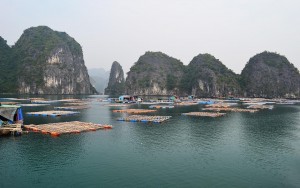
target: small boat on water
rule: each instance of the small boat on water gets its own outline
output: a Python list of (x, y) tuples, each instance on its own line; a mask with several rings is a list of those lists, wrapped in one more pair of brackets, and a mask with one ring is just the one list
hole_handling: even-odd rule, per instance
[(22, 132), (23, 118), (22, 110), (20, 106), (10, 105), (1, 105), (1, 102), (0, 104), (0, 136), (9, 135), (13, 135), (18, 136), (16, 135), (21, 135)]

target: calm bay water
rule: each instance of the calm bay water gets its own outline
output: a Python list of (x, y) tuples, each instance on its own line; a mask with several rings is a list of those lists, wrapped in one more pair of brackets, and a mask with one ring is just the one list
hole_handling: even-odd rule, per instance
[[(69, 135), (63, 135), (56, 138), (36, 133), (25, 134), (20, 137), (0, 137), (0, 187), (141, 187), (300, 187), (300, 105), (278, 105), (272, 110), (266, 110), (255, 113), (228, 113), (225, 117), (215, 118), (201, 118), (181, 116), (180, 113), (201, 110), (201, 105), (189, 107), (176, 107), (172, 109), (160, 109), (156, 114), (174, 116), (168, 121), (161, 124), (134, 123), (115, 121), (125, 114), (112, 113), (113, 109), (119, 108), (103, 106), (104, 103), (97, 102), (94, 96), (91, 108), (84, 110), (78, 115), (62, 117), (41, 117), (25, 116), (25, 124), (35, 124), (75, 120), (98, 123), (106, 123), (114, 126), (113, 130), (91, 132)], [(46, 107), (23, 107), (23, 112), (51, 109), (59, 103)], [(134, 105), (129, 108), (148, 108), (148, 105)], [(46, 96), (52, 99), (60, 99), (60, 96)]]

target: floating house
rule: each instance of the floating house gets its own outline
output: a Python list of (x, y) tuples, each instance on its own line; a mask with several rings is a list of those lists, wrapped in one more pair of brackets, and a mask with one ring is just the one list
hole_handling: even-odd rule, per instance
[(137, 96), (123, 95), (118, 98), (120, 99), (118, 99), (120, 103), (129, 103), (142, 102), (142, 99)]
[(21, 126), (23, 125), (23, 117), (22, 110), (20, 106), (10, 105), (0, 105), (0, 136), (5, 135), (13, 134), (14, 135), (20, 135), (22, 132)]

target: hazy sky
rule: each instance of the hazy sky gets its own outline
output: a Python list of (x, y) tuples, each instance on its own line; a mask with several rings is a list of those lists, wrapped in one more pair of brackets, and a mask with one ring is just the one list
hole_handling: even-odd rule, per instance
[(24, 30), (33, 26), (46, 25), (57, 31), (65, 31), (78, 42), (82, 45), (85, 63), (88, 68), (102, 68), (109, 70), (113, 61), (117, 61), (122, 65), (125, 72), (147, 51), (162, 51), (168, 55), (181, 60), (184, 64), (188, 64), (192, 58), (200, 53), (210, 53), (220, 60), (229, 68), (239, 74), (251, 56), (266, 50), (279, 53), (286, 56), (299, 70), (300, 66), (300, 0), (294, 0), (97, 0), (0, 0), (1, 13), (0, 20), (0, 35), (12, 46), (18, 39)]

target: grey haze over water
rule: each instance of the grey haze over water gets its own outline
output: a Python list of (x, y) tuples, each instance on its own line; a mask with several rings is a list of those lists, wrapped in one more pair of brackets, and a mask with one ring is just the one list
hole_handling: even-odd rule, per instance
[(33, 26), (46, 25), (54, 30), (67, 32), (70, 36), (75, 38), (82, 46), (86, 65), (89, 68), (102, 68), (109, 70), (113, 61), (118, 61), (123, 67), (125, 72), (147, 51), (161, 51), (173, 57), (180, 59), (184, 64), (188, 64), (192, 58), (200, 53), (210, 53), (220, 60), (229, 68), (239, 74), (251, 56), (266, 50), (279, 53), (286, 56), (299, 70), (300, 66), (300, 18), (300, 1), (294, 0), (280, 0), (276, 1), (266, 0), (233, 0), (229, 1), (219, 0), (103, 0), (96, 1), (70, 0), (61, 1), (55, 0), (41, 1), (37, 0), (0, 0), (1, 13), (0, 22), (1, 26), (0, 35), (12, 46), (18, 39), (24, 30)]

